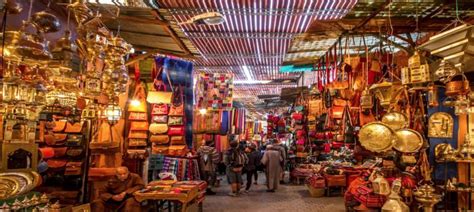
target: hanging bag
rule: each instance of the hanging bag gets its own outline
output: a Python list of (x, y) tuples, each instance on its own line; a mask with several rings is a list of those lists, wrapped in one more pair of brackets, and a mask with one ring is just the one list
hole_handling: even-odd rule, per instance
[(183, 90), (181, 86), (180, 86), (174, 91), (173, 103), (170, 108), (168, 115), (171, 116), (183, 116), (184, 114), (184, 105), (183, 94)]
[(139, 101), (137, 103), (129, 104), (128, 111), (131, 112), (137, 112), (146, 113), (147, 111), (147, 105), (145, 100), (146, 98), (146, 94), (145, 89), (141, 82), (137, 80), (133, 97), (133, 100)]
[(157, 66), (156, 62), (155, 62), (153, 68), (154, 66), (153, 71), (157, 74), (154, 78), (154, 82), (153, 83), (155, 91), (150, 91), (147, 97), (147, 102), (154, 104), (162, 103), (166, 104), (170, 104), (172, 100), (173, 93), (173, 89), (169, 75), (168, 71), (166, 71), (166, 76), (168, 80), (171, 91), (167, 91), (167, 87), (162, 80), (163, 66)]

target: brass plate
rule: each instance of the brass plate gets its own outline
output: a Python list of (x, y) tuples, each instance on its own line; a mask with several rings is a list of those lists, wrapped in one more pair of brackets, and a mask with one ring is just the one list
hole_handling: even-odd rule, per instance
[(435, 138), (452, 138), (453, 136), (453, 129), (454, 123), (453, 119), (451, 115), (445, 112), (435, 112), (429, 117), (428, 124), (428, 137)]
[(395, 132), (397, 138), (395, 142), (393, 147), (394, 149), (403, 153), (411, 153), (416, 152), (422, 147), (423, 143), (423, 138), (421, 134), (414, 130), (410, 129), (400, 129)]
[(18, 194), (20, 186), (16, 179), (10, 177), (4, 176), (0, 176), (0, 200), (3, 199), (7, 199)]
[(389, 126), (381, 122), (373, 122), (365, 125), (360, 129), (359, 134), (359, 140), (362, 146), (366, 149), (373, 152), (383, 152), (391, 149), (396, 139), (394, 132)]
[(406, 115), (402, 113), (398, 112), (392, 112), (385, 114), (382, 118), (382, 122), (387, 125), (395, 131), (400, 129), (408, 127), (409, 123), (409, 121)]

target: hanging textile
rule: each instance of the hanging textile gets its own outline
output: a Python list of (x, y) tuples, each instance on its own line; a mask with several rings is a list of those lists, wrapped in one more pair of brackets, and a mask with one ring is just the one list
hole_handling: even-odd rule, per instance
[[(164, 158), (159, 159), (163, 161), (163, 165), (161, 170), (153, 169), (154, 173), (152, 175), (152, 180), (156, 180), (159, 173), (169, 172), (176, 176), (178, 181), (193, 180), (200, 180), (199, 167), (198, 162), (196, 158), (188, 159), (190, 158), (183, 158), (169, 157), (165, 156)], [(152, 158), (160, 158), (153, 155), (152, 154)]]

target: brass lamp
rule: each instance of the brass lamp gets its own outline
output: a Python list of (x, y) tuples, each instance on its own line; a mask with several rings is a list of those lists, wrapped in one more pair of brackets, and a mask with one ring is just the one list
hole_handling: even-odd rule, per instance
[(442, 195), (434, 193), (435, 191), (434, 187), (428, 184), (424, 184), (419, 187), (418, 188), (414, 193), (415, 198), (423, 207), (424, 212), (432, 212), (433, 210), (433, 206), (437, 203), (441, 201), (442, 197)]
[(402, 92), (403, 87), (400, 83), (396, 83), (384, 81), (381, 83), (375, 84), (371, 86), (369, 90), (378, 98), (382, 107), (387, 108), (389, 107), (391, 103), (393, 103), (397, 96)]

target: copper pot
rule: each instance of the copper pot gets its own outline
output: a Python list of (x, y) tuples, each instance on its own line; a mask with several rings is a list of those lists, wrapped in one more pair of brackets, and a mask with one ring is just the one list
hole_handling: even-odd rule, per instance
[(468, 93), (470, 89), (469, 86), (469, 82), (463, 75), (463, 80), (449, 81), (451, 82), (446, 83), (446, 90), (445, 94), (448, 96), (452, 96), (463, 95)]

